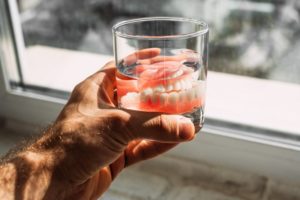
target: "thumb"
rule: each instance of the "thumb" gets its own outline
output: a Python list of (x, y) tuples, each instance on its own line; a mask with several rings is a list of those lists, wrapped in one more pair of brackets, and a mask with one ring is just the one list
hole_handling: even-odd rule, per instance
[(187, 141), (193, 139), (195, 134), (195, 128), (191, 120), (187, 118), (180, 115), (156, 115), (148, 113), (139, 113), (138, 116), (132, 114), (129, 121), (131, 129), (132, 134), (137, 138), (141, 138), (150, 139), (163, 142), (174, 142)]

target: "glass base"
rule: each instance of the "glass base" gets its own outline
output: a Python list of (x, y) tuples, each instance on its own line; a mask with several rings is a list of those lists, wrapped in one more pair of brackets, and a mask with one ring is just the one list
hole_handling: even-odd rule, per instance
[(195, 131), (197, 132), (200, 131), (203, 126), (204, 122), (204, 108), (202, 107), (196, 109), (191, 112), (183, 114), (183, 116), (187, 117), (187, 118), (191, 119), (191, 120), (193, 123), (195, 127)]

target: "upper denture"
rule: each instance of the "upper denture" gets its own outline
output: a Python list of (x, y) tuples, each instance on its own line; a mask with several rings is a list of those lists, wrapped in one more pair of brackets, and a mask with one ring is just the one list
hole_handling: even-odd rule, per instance
[(149, 66), (149, 65), (145, 66), (141, 65), (136, 70), (139, 74), (138, 87), (140, 91), (150, 87), (155, 90), (164, 92), (164, 90), (168, 92), (174, 90), (178, 90), (186, 88), (190, 88), (190, 84), (194, 79), (193, 74), (198, 72), (195, 72), (190, 68), (182, 64), (177, 62), (170, 61), (163, 63), (158, 63), (154, 65)]

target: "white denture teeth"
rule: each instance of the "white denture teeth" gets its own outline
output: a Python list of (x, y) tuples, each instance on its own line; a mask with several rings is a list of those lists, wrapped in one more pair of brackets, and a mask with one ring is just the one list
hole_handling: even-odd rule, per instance
[(155, 93), (162, 93), (166, 91), (164, 87), (162, 86), (164, 85), (160, 85), (156, 87), (153, 89), (154, 94)]
[(149, 98), (151, 98), (152, 94), (153, 94), (153, 90), (150, 88), (148, 88), (142, 91), (140, 96), (141, 102), (143, 102), (147, 103)]
[(173, 89), (173, 85), (172, 84), (168, 84), (166, 87), (166, 92), (171, 92)]
[(195, 94), (193, 93), (195, 93), (194, 90), (195, 89), (189, 89), (186, 93), (187, 100), (189, 100), (190, 101), (194, 99)]
[[(138, 100), (140, 95), (138, 93), (134, 92), (128, 92), (127, 94), (121, 97), (120, 102), (123, 107), (123, 105), (125, 106), (126, 104), (126, 108), (128, 103), (130, 100), (130, 102)], [(128, 106), (128, 108), (130, 107), (132, 106)]]
[(168, 94), (164, 93), (163, 93), (159, 96), (160, 98), (160, 105), (163, 105), (161, 106), (165, 105), (166, 102), (168, 97)]
[(199, 87), (195, 87), (193, 88), (194, 92), (194, 98), (196, 99), (200, 97), (200, 94)]
[(134, 98), (138, 97), (139, 94), (135, 92), (129, 92), (125, 95), (128, 96), (130, 98)]
[(180, 80), (181, 89), (184, 90), (186, 89), (186, 85), (184, 80)]
[(190, 80), (185, 80), (186, 89), (191, 89), (192, 88), (192, 84)]
[(171, 92), (168, 97), (168, 102), (172, 105), (176, 104), (178, 100), (178, 93), (176, 92)]
[(152, 95), (153, 91), (151, 88), (145, 88), (147, 89), (143, 90), (141, 94), (144, 95), (149, 96), (147, 95)]
[(185, 100), (186, 92), (187, 91), (180, 91), (178, 94), (178, 99), (179, 103), (183, 102)]
[(174, 86), (174, 90), (179, 91), (181, 90), (181, 85), (179, 81), (176, 81), (173, 86)]

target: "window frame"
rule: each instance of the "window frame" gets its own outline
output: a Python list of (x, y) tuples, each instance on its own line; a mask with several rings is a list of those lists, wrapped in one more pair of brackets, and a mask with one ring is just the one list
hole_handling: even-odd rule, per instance
[[(280, 180), (296, 183), (300, 184), (300, 167), (300, 147), (297, 145), (293, 145), (268, 138), (264, 138), (252, 137), (251, 134), (243, 134), (237, 129), (223, 128), (216, 129), (211, 123), (207, 123), (194, 142), (181, 145), (173, 150), (168, 155), (186, 159), (190, 159), (219, 166), (231, 168), (240, 171), (244, 171)], [(22, 65), (22, 51), (24, 44), (22, 36), (21, 27), (15, 0), (0, 1), (0, 42), (4, 37), (7, 41), (5, 44), (1, 43), (0, 56), (0, 116), (4, 117), (8, 120), (15, 120), (29, 124), (41, 126), (46, 126), (54, 120), (67, 101), (64, 99), (56, 98), (20, 89), (11, 89), (8, 78), (7, 67), (17, 67), (17, 65)], [(214, 119), (207, 119), (209, 121)], [(5, 9), (7, 5), (8, 9)]]
[[(22, 65), (21, 61), (23, 57), (23, 53), (24, 45), (20, 23), (20, 20), (18, 14), (16, 2), (14, 0), (0, 1), (1, 18), (0, 25), (3, 27), (0, 31), (0, 37), (5, 38), (7, 42), (2, 42), (0, 60), (1, 69), (0, 72), (0, 100), (1, 104), (0, 111), (1, 115), (8, 118), (17, 120), (32, 124), (43, 125), (53, 121), (67, 100), (51, 97), (31, 92), (13, 89), (10, 87), (10, 83), (8, 79), (8, 72), (6, 71), (7, 67), (13, 67), (18, 68), (18, 65)], [(46, 109), (48, 110), (47, 114), (42, 111)], [(27, 113), (32, 114), (29, 119)], [(9, 14), (11, 18), (9, 20)]]

